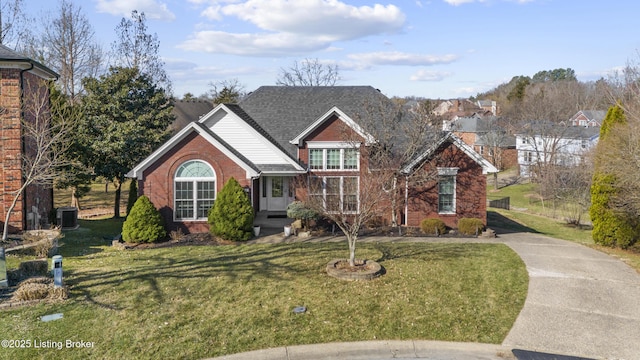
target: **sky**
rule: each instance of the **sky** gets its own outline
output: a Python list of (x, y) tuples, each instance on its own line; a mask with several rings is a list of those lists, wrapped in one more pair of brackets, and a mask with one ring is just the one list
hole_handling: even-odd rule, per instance
[[(364, 0), (69, 0), (79, 6), (95, 30), (96, 40), (108, 50), (116, 37), (116, 27), (123, 17), (129, 18), (133, 9), (146, 14), (149, 34), (157, 34), (160, 44), (160, 55), (173, 85), (174, 95), (181, 98), (186, 92), (198, 96), (211, 89), (211, 83), (236, 79), (249, 92), (263, 85), (275, 85), (280, 72), (305, 59), (316, 59), (322, 63), (338, 66), (340, 77), (339, 85), (371, 85), (388, 96), (412, 96), (436, 99), (466, 98), (488, 91), (518, 75), (532, 76), (540, 70), (572, 68), (580, 81), (596, 81), (640, 60), (640, 29), (637, 25), (640, 2), (625, 0)], [(35, 17), (54, 12), (60, 1), (44, 0), (26, 0), (28, 14)]]

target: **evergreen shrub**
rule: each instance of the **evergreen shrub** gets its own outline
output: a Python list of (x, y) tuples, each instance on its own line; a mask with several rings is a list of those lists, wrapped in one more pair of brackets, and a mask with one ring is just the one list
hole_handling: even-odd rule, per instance
[(484, 231), (484, 224), (482, 220), (477, 218), (462, 218), (458, 220), (458, 232), (464, 235), (477, 235)]
[(127, 216), (131, 211), (131, 210), (138, 198), (137, 183), (137, 179), (131, 179), (130, 183), (129, 190), (127, 205)]
[(430, 235), (443, 235), (446, 231), (446, 227), (445, 223), (441, 220), (436, 218), (428, 218), (421, 221), (420, 226), (423, 233)]
[(156, 209), (147, 196), (142, 195), (136, 201), (125, 221), (122, 228), (122, 237), (124, 241), (136, 243), (145, 242), (154, 242), (163, 238), (167, 235), (160, 212)]
[(223, 187), (217, 196), (213, 206), (210, 210), (208, 216), (208, 222), (210, 226), (210, 232), (214, 235), (226, 240), (239, 241), (245, 241), (250, 239), (253, 234), (254, 211), (249, 198), (238, 182), (232, 177)]

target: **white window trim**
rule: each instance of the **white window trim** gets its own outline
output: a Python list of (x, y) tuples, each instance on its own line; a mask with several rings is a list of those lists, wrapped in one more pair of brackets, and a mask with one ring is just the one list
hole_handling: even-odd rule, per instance
[(440, 211), (440, 196), (439, 183), (438, 186), (438, 213), (445, 215), (453, 215), (457, 213), (456, 211), (457, 207), (456, 208), (457, 188), (457, 175), (459, 168), (456, 167), (452, 168), (437, 168), (438, 174), (439, 177), (444, 176), (453, 176), (453, 188), (452, 211)]
[[(345, 154), (345, 150), (354, 149), (354, 145), (341, 142), (327, 142), (325, 143), (310, 143), (308, 147), (309, 170), (315, 171), (338, 172), (351, 171), (356, 172), (360, 170), (360, 155), (359, 146), (355, 146), (356, 156), (356, 167), (352, 169), (348, 169), (344, 168)], [(340, 149), (339, 169), (327, 169), (327, 154), (329, 149)], [(322, 150), (322, 168), (311, 168), (311, 150)]]
[[(322, 195), (323, 207), (327, 213), (334, 214), (342, 213), (345, 214), (358, 214), (360, 206), (360, 199), (359, 195), (360, 189), (360, 177), (347, 175), (348, 176), (315, 176), (313, 177), (322, 180), (322, 188), (321, 193), (312, 193), (309, 188), (309, 195)], [(339, 190), (340, 207), (341, 211), (327, 211), (327, 188), (326, 183), (328, 178), (340, 178), (340, 192)], [(344, 178), (356, 178), (357, 182), (357, 189), (356, 193), (357, 209), (356, 211), (344, 211)]]
[[(197, 217), (198, 213), (198, 209), (197, 204), (198, 200), (197, 195), (197, 186), (198, 182), (214, 182), (214, 196), (213, 201), (215, 201), (217, 197), (217, 176), (215, 171), (209, 163), (203, 160), (197, 159), (192, 159), (183, 162), (177, 169), (180, 169), (181, 166), (188, 162), (195, 161), (203, 163), (210, 168), (213, 174), (213, 177), (176, 177), (174, 174), (173, 183), (173, 220), (177, 222), (197, 222), (207, 220), (207, 217)], [(192, 182), (193, 186), (193, 211), (194, 217), (190, 218), (177, 218), (176, 193), (176, 182)]]

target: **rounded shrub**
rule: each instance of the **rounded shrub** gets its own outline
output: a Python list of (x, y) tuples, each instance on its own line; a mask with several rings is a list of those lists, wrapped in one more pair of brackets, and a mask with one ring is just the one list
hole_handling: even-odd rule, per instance
[(444, 222), (440, 219), (434, 218), (428, 218), (421, 221), (420, 226), (423, 233), (430, 235), (440, 235), (446, 233), (446, 226)]
[(136, 201), (125, 221), (122, 228), (122, 237), (124, 241), (137, 243), (144, 242), (153, 242), (166, 237), (166, 232), (160, 212), (156, 209), (147, 196), (141, 195)]
[(253, 234), (254, 211), (249, 198), (235, 178), (231, 178), (224, 186), (217, 195), (215, 202), (208, 215), (208, 222), (210, 226), (210, 232), (214, 235), (226, 240), (239, 241), (249, 240)]
[(308, 207), (302, 202), (298, 201), (295, 201), (288, 205), (287, 210), (287, 216), (294, 219), (301, 220), (302, 226), (305, 230), (308, 226), (309, 220), (318, 220), (320, 216), (318, 212), (313, 209)]
[(477, 235), (484, 231), (485, 226), (482, 220), (477, 218), (462, 218), (458, 220), (458, 232), (464, 235)]

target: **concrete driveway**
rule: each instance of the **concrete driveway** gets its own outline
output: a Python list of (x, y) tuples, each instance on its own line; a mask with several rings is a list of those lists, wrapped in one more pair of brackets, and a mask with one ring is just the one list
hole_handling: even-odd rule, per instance
[[(579, 244), (530, 233), (509, 233), (494, 239), (440, 239), (372, 237), (364, 238), (359, 241), (476, 242), (504, 243), (515, 251), (523, 260), (529, 273), (529, 287), (526, 302), (512, 329), (501, 345), (439, 342), (433, 341), (381, 341), (350, 343), (305, 345), (263, 350), (221, 357), (220, 359), (263, 359), (268, 360), (283, 359), (412, 359), (419, 358), (444, 360), (465, 359), (465, 360), (514, 358), (513, 351), (522, 359), (540, 360), (563, 359), (618, 359), (631, 360), (640, 359), (640, 275), (620, 260)], [(336, 237), (330, 239), (313, 239), (309, 241), (337, 241)], [(279, 242), (276, 237), (260, 242)]]
[(510, 332), (502, 344), (506, 347), (533, 350), (549, 353), (608, 359), (640, 359), (640, 275), (620, 260), (579, 244), (528, 233), (501, 235), (499, 240), (511, 247), (524, 261), (530, 276), (528, 293), (525, 305)]

